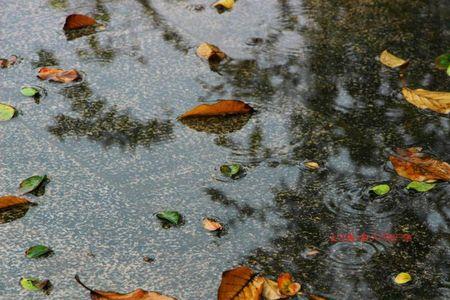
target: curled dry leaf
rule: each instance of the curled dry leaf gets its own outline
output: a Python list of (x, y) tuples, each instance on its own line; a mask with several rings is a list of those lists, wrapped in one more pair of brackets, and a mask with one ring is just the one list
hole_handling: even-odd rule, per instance
[(202, 104), (196, 107), (181, 115), (178, 119), (192, 118), (190, 117), (219, 116), (230, 115), (247, 114), (251, 113), (255, 110), (251, 106), (241, 101), (237, 100), (219, 100), (215, 103), (211, 104)]
[(209, 231), (218, 231), (223, 230), (223, 225), (216, 221), (216, 220), (208, 218), (204, 218), (202, 222), (204, 229), (205, 229)]
[(96, 24), (96, 20), (91, 17), (85, 15), (79, 14), (72, 14), (67, 17), (63, 28), (65, 30), (70, 30), (79, 29), (91, 26)]
[(277, 280), (279, 291), (280, 289), (281, 294), (288, 296), (293, 296), (297, 294), (300, 290), (301, 289), (301, 285), (300, 284), (293, 281), (293, 276), (289, 273), (281, 273), (278, 278)]
[(38, 78), (42, 79), (43, 80), (47, 80), (64, 83), (69, 83), (76, 80), (80, 78), (80, 75), (77, 70), (73, 69), (69, 70), (67, 70), (52, 68), (42, 67), (38, 72)]
[(420, 181), (433, 182), (439, 180), (446, 181), (450, 181), (450, 165), (445, 162), (437, 160), (426, 154), (421, 152), (423, 148), (417, 147), (411, 147), (413, 148), (401, 149), (396, 149), (397, 155), (390, 156), (389, 159), (393, 165), (398, 175), (414, 181)]
[(196, 53), (198, 56), (211, 62), (219, 62), (226, 58), (227, 56), (225, 53), (220, 50), (217, 46), (207, 43), (203, 43), (197, 47)]
[(277, 282), (274, 281), (266, 278), (264, 280), (263, 290), (262, 294), (265, 300), (276, 300), (280, 299), (287, 298), (287, 296), (281, 294), (280, 290), (279, 290)]
[(395, 68), (402, 67), (406, 66), (408, 63), (408, 61), (402, 59), (390, 53), (386, 50), (385, 50), (381, 53), (380, 58), (380, 62), (385, 65), (391, 68)]
[(80, 280), (77, 274), (75, 278), (78, 283), (90, 292), (91, 300), (175, 300), (177, 299), (172, 297), (161, 295), (160, 293), (151, 291), (146, 291), (141, 289), (137, 289), (132, 292), (127, 294), (123, 294), (112, 292), (93, 290), (80, 281)]
[(25, 205), (31, 204), (32, 203), (28, 200), (24, 198), (13, 196), (3, 196), (1, 197), (0, 198), (0, 210), (11, 208), (16, 206)]
[(262, 293), (263, 289), (263, 285), (265, 281), (263, 277), (259, 276), (253, 272), (249, 267), (241, 266), (236, 268), (223, 272), (222, 276), (222, 280), (218, 292), (218, 300), (260, 300)]
[(447, 114), (450, 112), (450, 92), (442, 92), (430, 91), (422, 89), (417, 89), (413, 90), (406, 87), (402, 89), (402, 93), (406, 100), (412, 104), (422, 109), (429, 109), (440, 113)]

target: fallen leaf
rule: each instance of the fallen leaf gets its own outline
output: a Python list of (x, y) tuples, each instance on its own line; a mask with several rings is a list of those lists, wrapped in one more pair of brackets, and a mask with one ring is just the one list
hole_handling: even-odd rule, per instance
[(32, 97), (39, 93), (40, 92), (36, 89), (32, 87), (24, 86), (26, 87), (22, 87), (20, 91), (21, 91), (22, 95), (29, 97)]
[(279, 290), (277, 282), (274, 281), (266, 278), (264, 280), (263, 290), (262, 294), (265, 300), (276, 300), (280, 299), (287, 298), (287, 296), (281, 294), (280, 290)]
[(440, 113), (447, 114), (450, 112), (450, 93), (446, 92), (442, 92), (430, 91), (422, 89), (417, 89), (413, 90), (406, 87), (402, 89), (402, 93), (406, 100), (412, 104), (422, 109), (429, 109)]
[(223, 225), (216, 221), (216, 220), (208, 218), (204, 218), (202, 222), (204, 229), (205, 229), (209, 231), (218, 231), (223, 230)]
[(390, 156), (389, 159), (393, 165), (398, 175), (414, 181), (420, 181), (433, 182), (439, 180), (446, 181), (450, 181), (450, 166), (448, 163), (437, 160), (426, 154), (421, 152), (423, 148), (417, 147), (402, 149), (396, 149), (397, 155)]
[(35, 176), (30, 177), (22, 181), (19, 186), (19, 193), (21, 193), (23, 195), (31, 192), (38, 188), (46, 178), (46, 175), (40, 176), (39, 175), (35, 175)]
[(300, 284), (293, 281), (293, 276), (289, 273), (281, 273), (278, 278), (277, 280), (279, 291), (280, 289), (281, 294), (289, 296), (293, 296), (297, 294), (300, 290), (301, 289), (301, 285)]
[(260, 300), (263, 290), (264, 278), (255, 274), (249, 267), (241, 266), (236, 268), (226, 271), (222, 273), (222, 278), (220, 286), (218, 292), (218, 300)]
[(414, 181), (410, 183), (409, 183), (406, 188), (409, 189), (413, 189), (419, 192), (426, 192), (434, 188), (437, 185), (434, 183), (430, 183)]
[(43, 245), (35, 245), (26, 250), (25, 255), (28, 258), (37, 258), (49, 255), (52, 251), (51, 249)]
[(399, 285), (404, 284), (412, 280), (411, 275), (407, 273), (403, 272), (401, 273), (400, 273), (394, 278), (394, 282)]
[(235, 1), (233, 0), (219, 0), (213, 4), (213, 7), (225, 9), (232, 9), (235, 3)]
[(221, 165), (220, 168), (221, 173), (226, 176), (232, 178), (237, 176), (242, 170), (242, 168), (240, 164), (224, 164), (226, 165)]
[(146, 291), (141, 289), (137, 289), (131, 293), (123, 294), (112, 292), (107, 291), (93, 290), (80, 281), (78, 276), (76, 274), (75, 279), (79, 284), (90, 292), (91, 300), (176, 300), (176, 298), (171, 297), (163, 295), (157, 292), (150, 291)]
[(381, 185), (377, 185), (371, 188), (370, 187), (370, 191), (376, 194), (376, 195), (381, 196), (387, 194), (390, 190), (390, 186), (386, 184), (379, 184)]
[(21, 285), (25, 290), (34, 292), (41, 291), (45, 293), (48, 293), (51, 287), (51, 284), (49, 280), (40, 280), (36, 278), (21, 278), (20, 283)]
[(313, 161), (308, 161), (310, 162), (306, 162), (304, 163), (305, 167), (311, 170), (315, 170), (320, 168), (319, 164), (318, 163)]
[(7, 121), (13, 118), (16, 112), (15, 108), (7, 104), (0, 103), (0, 121)]
[(6, 59), (0, 59), (0, 68), (7, 68), (17, 63), (18, 57), (14, 55), (13, 55)]
[(160, 219), (168, 222), (172, 224), (177, 225), (179, 224), (181, 220), (181, 216), (179, 212), (175, 211), (165, 211), (158, 213), (156, 216)]
[(204, 132), (218, 134), (222, 134), (231, 133), (237, 131), (241, 129), (247, 124), (251, 117), (251, 114), (246, 114), (242, 115), (237, 115), (215, 116), (196, 117), (180, 119), (179, 120), (182, 124), (192, 129), (200, 132)]
[(437, 57), (435, 61), (435, 64), (438, 69), (445, 70), (449, 68), (450, 66), (450, 53), (446, 53), (448, 54), (444, 54)]
[(219, 62), (226, 58), (227, 56), (225, 53), (220, 50), (217, 46), (207, 43), (203, 43), (198, 46), (196, 53), (198, 56), (211, 62)]
[(91, 17), (85, 15), (79, 14), (72, 14), (67, 17), (63, 28), (65, 30), (70, 30), (79, 29), (91, 26), (96, 24), (96, 20)]
[(406, 66), (408, 63), (409, 62), (396, 56), (392, 54), (386, 50), (385, 50), (381, 53), (380, 58), (380, 62), (385, 65), (391, 68), (395, 68), (402, 67)]
[(0, 198), (0, 210), (6, 209), (9, 208), (16, 206), (23, 205), (27, 205), (32, 203), (28, 200), (24, 198), (13, 196), (3, 196), (1, 197)]
[(73, 69), (69, 70), (67, 70), (52, 68), (42, 67), (38, 72), (38, 78), (42, 79), (43, 80), (48, 80), (63, 83), (69, 83), (76, 80), (80, 78), (80, 75), (77, 70)]
[(310, 294), (308, 294), (308, 299), (311, 300), (327, 300), (326, 298), (316, 295)]
[(191, 118), (192, 117), (215, 116), (233, 115), (242, 114), (248, 114), (253, 112), (255, 110), (251, 106), (241, 101), (237, 100), (219, 100), (215, 103), (209, 104), (202, 104), (196, 107), (181, 115), (179, 119)]
[(0, 198), (0, 224), (7, 223), (23, 217), (25, 216), (30, 207), (33, 203), (24, 198), (20, 198), (15, 196), (4, 196)]

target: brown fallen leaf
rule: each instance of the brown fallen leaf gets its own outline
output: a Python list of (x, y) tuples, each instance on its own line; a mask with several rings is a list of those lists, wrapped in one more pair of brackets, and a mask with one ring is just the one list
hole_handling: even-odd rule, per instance
[(385, 50), (381, 53), (380, 58), (380, 62), (387, 66), (391, 68), (405, 67), (408, 63), (408, 61), (406, 60), (404, 60), (390, 53), (386, 50)]
[(265, 281), (263, 277), (259, 276), (253, 272), (249, 267), (241, 266), (236, 268), (223, 272), (222, 276), (222, 280), (218, 292), (218, 300), (260, 300), (262, 293), (263, 289), (263, 285)]
[(12, 55), (7, 59), (0, 59), (0, 68), (7, 68), (17, 63), (18, 57), (16, 55)]
[(70, 30), (79, 29), (91, 26), (96, 24), (96, 20), (91, 17), (85, 15), (79, 14), (70, 14), (66, 19), (63, 29), (66, 30)]
[(90, 292), (91, 300), (176, 300), (175, 298), (167, 296), (162, 295), (159, 293), (150, 291), (150, 292), (139, 289), (127, 294), (123, 294), (112, 292), (108, 292), (96, 290), (93, 290), (80, 281), (80, 280), (77, 274), (75, 278), (78, 283)]
[(199, 105), (185, 113), (180, 116), (179, 119), (183, 119), (192, 117), (215, 116), (233, 115), (242, 114), (248, 114), (253, 112), (255, 110), (251, 106), (241, 101), (237, 100), (219, 100), (215, 103), (209, 104), (203, 104)]
[(310, 294), (308, 294), (308, 299), (311, 300), (327, 300), (326, 298), (316, 295)]
[(42, 67), (44, 68), (39, 69), (38, 74), (38, 78), (42, 79), (43, 80), (47, 80), (64, 83), (68, 83), (76, 80), (80, 78), (80, 75), (77, 70), (73, 69), (69, 70), (67, 70), (52, 68)]
[(423, 148), (417, 147), (402, 149), (396, 149), (397, 155), (390, 156), (389, 159), (393, 165), (398, 175), (414, 181), (420, 181), (433, 182), (437, 180), (450, 181), (450, 165), (445, 162), (437, 160), (426, 154), (421, 152)]
[(219, 62), (226, 58), (227, 56), (225, 53), (220, 50), (217, 46), (207, 43), (202, 43), (202, 44), (198, 46), (196, 52), (198, 56), (211, 62)]
[(204, 218), (202, 222), (204, 228), (209, 231), (218, 231), (223, 230), (223, 225), (213, 219), (208, 218)]
[(263, 293), (262, 294), (265, 300), (276, 300), (286, 298), (289, 296), (283, 295), (282, 295), (278, 287), (278, 285), (275, 281), (265, 278), (264, 283), (263, 289)]
[(7, 195), (9, 196), (4, 196), (0, 197), (0, 210), (14, 207), (14, 206), (31, 204), (31, 202), (25, 198), (24, 198), (13, 196)]
[(413, 90), (405, 87), (401, 90), (406, 100), (412, 104), (422, 109), (429, 109), (440, 113), (447, 114), (450, 112), (450, 92), (442, 92), (430, 91), (422, 89), (417, 89)]
[(277, 279), (278, 287), (282, 295), (290, 296), (294, 296), (299, 292), (301, 288), (300, 284), (293, 281), (293, 276), (289, 273), (281, 273)]

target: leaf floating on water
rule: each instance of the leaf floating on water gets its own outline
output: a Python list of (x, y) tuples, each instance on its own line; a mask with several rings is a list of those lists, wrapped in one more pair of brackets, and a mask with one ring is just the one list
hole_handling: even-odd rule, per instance
[(408, 63), (409, 62), (396, 56), (392, 54), (386, 50), (385, 50), (381, 53), (380, 58), (380, 62), (385, 65), (391, 68), (396, 68), (406, 66)]
[(24, 198), (13, 196), (3, 196), (1, 197), (0, 198), (0, 210), (10, 208), (16, 206), (23, 205), (27, 205), (32, 203), (28, 200)]
[(242, 170), (242, 168), (240, 164), (230, 164), (228, 165), (224, 165), (220, 166), (220, 170), (222, 174), (228, 177), (232, 178), (238, 175)]
[(315, 170), (320, 168), (320, 167), (318, 163), (313, 161), (308, 161), (310, 162), (306, 162), (305, 161), (304, 166), (307, 168), (311, 170)]
[(175, 211), (165, 211), (158, 213), (156, 216), (160, 219), (164, 221), (166, 221), (172, 224), (177, 225), (179, 224), (181, 220), (181, 216), (179, 212)]
[(390, 186), (386, 184), (379, 184), (381, 185), (377, 185), (371, 188), (370, 191), (374, 193), (379, 196), (385, 195), (385, 194), (389, 193), (390, 189)]
[(209, 104), (202, 104), (181, 115), (178, 119), (182, 119), (194, 117), (215, 116), (235, 115), (240, 114), (248, 114), (253, 112), (255, 110), (251, 106), (241, 101), (237, 100), (219, 100), (215, 103)]
[(33, 246), (26, 250), (25, 255), (28, 258), (37, 258), (49, 255), (52, 251), (51, 249), (43, 245), (35, 245), (37, 246)]
[(436, 58), (435, 63), (436, 67), (439, 69), (443, 70), (447, 70), (450, 66), (450, 53), (448, 53), (446, 54), (440, 55), (440, 56)]
[(249, 267), (242, 266), (223, 272), (222, 277), (221, 283), (218, 292), (218, 300), (260, 300), (262, 293), (264, 281), (264, 278), (259, 276), (253, 272)]
[(232, 9), (234, 7), (235, 1), (233, 0), (219, 0), (213, 4), (213, 7), (224, 9)]
[(12, 66), (17, 63), (18, 59), (18, 57), (14, 55), (13, 55), (8, 58), (9, 59), (3, 59), (5, 58), (0, 59), (0, 68), (7, 68), (11, 66)]
[(433, 158), (422, 152), (422, 148), (418, 147), (412, 147), (414, 148), (400, 149), (396, 149), (397, 155), (390, 156), (389, 159), (393, 165), (398, 175), (414, 181), (420, 181), (433, 182), (437, 180), (450, 181), (450, 165), (447, 163)]
[(411, 275), (409, 273), (403, 272), (401, 273), (400, 273), (394, 278), (394, 282), (399, 285), (404, 284), (412, 280)]
[(209, 218), (204, 218), (202, 222), (204, 229), (208, 230), (209, 231), (219, 231), (223, 230), (223, 225), (221, 224), (217, 221), (213, 219)]
[(196, 51), (196, 54), (200, 57), (209, 61), (215, 62), (219, 62), (226, 58), (227, 56), (225, 53), (220, 50), (217, 46), (207, 43), (203, 43), (198, 46), (198, 47)]
[(442, 92), (430, 91), (422, 89), (417, 89), (415, 90), (407, 88), (403, 88), (402, 93), (406, 100), (412, 104), (422, 109), (429, 109), (440, 113), (447, 114), (450, 112), (450, 92)]
[(91, 26), (96, 24), (96, 20), (91, 17), (85, 15), (79, 14), (72, 14), (67, 17), (63, 28), (65, 30), (70, 30), (79, 29)]
[(0, 199), (0, 224), (7, 223), (23, 217), (27, 212), (29, 208), (33, 203), (24, 198), (13, 196), (2, 196)]
[(277, 279), (278, 287), (280, 290), (281, 294), (288, 296), (294, 296), (299, 292), (301, 288), (300, 284), (293, 281), (293, 276), (289, 273), (281, 273)]
[(409, 183), (406, 188), (415, 190), (419, 192), (426, 192), (434, 188), (437, 185), (434, 183), (430, 183), (414, 181), (410, 183)]
[(52, 68), (42, 67), (38, 72), (38, 78), (42, 79), (43, 80), (48, 80), (63, 83), (69, 83), (76, 80), (80, 78), (80, 75), (77, 70), (73, 69), (69, 70), (67, 70)]
[(22, 87), (20, 91), (21, 91), (22, 95), (26, 96), (27, 97), (32, 97), (39, 93), (40, 92), (36, 89), (35, 88), (26, 86), (27, 87)]
[(266, 278), (264, 280), (263, 290), (262, 294), (264, 299), (267, 300), (276, 300), (286, 298), (288, 298), (284, 295), (282, 295), (278, 287), (278, 283), (274, 281)]
[(48, 293), (51, 287), (51, 284), (49, 280), (40, 280), (36, 278), (21, 278), (20, 283), (21, 285), (25, 290), (34, 292), (41, 291), (45, 293)]
[(13, 118), (16, 112), (15, 108), (7, 104), (0, 103), (0, 121), (7, 121)]
[(21, 182), (19, 186), (19, 193), (21, 193), (23, 195), (31, 192), (38, 188), (43, 182), (46, 179), (46, 175), (41, 176), (37, 175), (30, 177)]
[(141, 289), (137, 289), (130, 293), (124, 294), (113, 292), (106, 291), (94, 290), (88, 287), (83, 283), (82, 283), (79, 278), (76, 274), (75, 279), (79, 284), (90, 292), (91, 300), (176, 300), (176, 298), (171, 297), (163, 295), (157, 292), (150, 291), (146, 291)]

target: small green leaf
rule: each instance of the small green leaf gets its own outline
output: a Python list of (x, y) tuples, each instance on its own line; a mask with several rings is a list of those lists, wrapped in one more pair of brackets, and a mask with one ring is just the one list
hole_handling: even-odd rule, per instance
[(9, 105), (0, 103), (0, 121), (7, 121), (13, 118), (16, 112), (15, 108)]
[(447, 69), (447, 73), (449, 77), (450, 75), (450, 64), (448, 68)]
[(31, 97), (32, 97), (39, 93), (40, 92), (36, 89), (32, 87), (23, 87), (21, 88), (21, 92), (24, 96)]
[(381, 185), (376, 185), (369, 190), (380, 196), (387, 194), (390, 190), (390, 186), (386, 184), (379, 184)]
[(409, 273), (403, 272), (401, 273), (400, 273), (394, 278), (394, 282), (399, 285), (404, 284), (412, 280), (411, 275)]
[(220, 168), (221, 173), (226, 176), (228, 177), (232, 177), (238, 174), (241, 170), (241, 165), (237, 164), (231, 164), (229, 165), (222, 165)]
[(441, 55), (436, 58), (435, 63), (436, 67), (443, 70), (447, 69), (450, 65), (450, 53), (445, 54)]
[(26, 250), (25, 254), (27, 258), (38, 258), (49, 254), (53, 251), (51, 249), (43, 245), (38, 245), (30, 247), (28, 250)]
[(50, 288), (50, 284), (49, 280), (44, 280), (42, 281), (38, 279), (34, 278), (21, 278), (20, 283), (22, 287), (26, 290), (34, 292), (39, 291), (44, 291), (44, 292)]
[(435, 183), (431, 183), (412, 181), (414, 182), (409, 183), (407, 187), (406, 187), (409, 191), (409, 189), (413, 189), (419, 192), (426, 192), (434, 188), (436, 185)]
[(39, 175), (35, 175), (35, 176), (30, 177), (21, 182), (19, 187), (19, 191), (22, 195), (33, 191), (37, 188), (38, 188), (41, 183), (46, 179), (46, 175), (40, 176)]
[(181, 214), (176, 211), (164, 211), (159, 213), (158, 212), (157, 217), (160, 219), (167, 221), (172, 224), (177, 225), (178, 225), (181, 219)]

